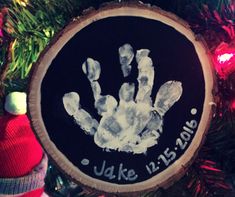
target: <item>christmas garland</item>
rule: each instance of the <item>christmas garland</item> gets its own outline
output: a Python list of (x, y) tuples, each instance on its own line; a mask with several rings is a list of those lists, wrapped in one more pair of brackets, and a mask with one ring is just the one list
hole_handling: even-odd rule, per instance
[[(160, 190), (144, 194), (143, 196), (171, 197), (178, 196), (208, 197), (213, 196), (234, 196), (235, 180), (235, 41), (235, 1), (231, 0), (149, 0), (143, 2), (158, 6), (165, 10), (173, 12), (188, 22), (195, 33), (202, 36), (207, 44), (208, 50), (211, 54), (216, 71), (218, 88), (214, 93), (215, 98), (213, 120), (210, 127), (206, 141), (199, 153), (198, 157), (181, 180), (166, 190)], [(42, 51), (47, 46), (54, 35), (58, 32), (75, 17), (80, 15), (85, 10), (92, 6), (97, 8), (107, 1), (101, 0), (64, 0), (60, 1), (52, 0), (5, 0), (0, 6), (0, 114), (2, 114), (2, 102), (4, 97), (8, 92), (15, 91), (25, 91), (27, 87), (30, 70)], [(78, 186), (66, 178), (54, 165), (50, 164), (46, 181), (46, 188), (49, 194), (53, 196), (107, 196)]]

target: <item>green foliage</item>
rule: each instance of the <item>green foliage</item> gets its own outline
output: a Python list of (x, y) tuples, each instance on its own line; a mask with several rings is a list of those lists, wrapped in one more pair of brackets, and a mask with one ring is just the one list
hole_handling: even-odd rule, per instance
[[(6, 80), (15, 78), (26, 79), (29, 75), (31, 69), (33, 65), (37, 60), (40, 54), (43, 50), (49, 43), (53, 36), (63, 28), (73, 18), (79, 15), (80, 10), (84, 9), (92, 5), (96, 6), (100, 3), (105, 1), (97, 1), (91, 0), (87, 1), (69, 0), (64, 1), (50, 0), (33, 0), (29, 1), (27, 5), (23, 6), (18, 3), (4, 0), (4, 6), (8, 6), (8, 14), (7, 21), (5, 25), (5, 32), (9, 35), (11, 42), (11, 48), (9, 49), (11, 53), (7, 58), (11, 60), (7, 69), (6, 76)], [(6, 58), (4, 52), (6, 49), (3, 45), (0, 54), (0, 68), (3, 67), (4, 58)]]
[(12, 4), (9, 8), (9, 14), (7, 23), (6, 27), (10, 33), (11, 39), (14, 40), (12, 45), (11, 62), (7, 73), (9, 78), (16, 77), (20, 77), (22, 80), (28, 76), (33, 63), (37, 60), (39, 55), (49, 42), (55, 33), (63, 27), (65, 23), (65, 19), (60, 15), (55, 16), (58, 10), (58, 14), (61, 8), (55, 9), (51, 4), (47, 5), (46, 2), (41, 1), (36, 3), (32, 2), (29, 7), (24, 7), (16, 3)]

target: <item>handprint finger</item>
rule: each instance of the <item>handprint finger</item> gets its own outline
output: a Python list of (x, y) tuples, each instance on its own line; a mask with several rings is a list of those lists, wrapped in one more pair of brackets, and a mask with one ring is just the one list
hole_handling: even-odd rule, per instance
[(86, 132), (91, 135), (94, 135), (98, 127), (98, 122), (94, 119), (92, 118), (90, 114), (83, 109), (82, 110), (79, 103), (80, 101), (80, 95), (75, 92), (72, 92), (64, 94), (63, 98), (63, 102), (65, 109), (70, 116), (73, 116), (74, 119), (79, 126)]
[(151, 114), (151, 118), (147, 125), (146, 124), (146, 128), (152, 131), (155, 130), (155, 131), (159, 131), (161, 134), (162, 132), (163, 121), (162, 116), (160, 116), (158, 112), (152, 112)]
[(134, 54), (132, 46), (129, 44), (125, 44), (119, 48), (119, 59), (121, 66), (122, 71), (124, 76), (125, 77), (130, 76), (128, 75), (132, 72), (131, 71), (132, 66), (130, 65), (134, 57)]
[(90, 82), (93, 94), (95, 101), (97, 101), (101, 96), (101, 88), (98, 82), (96, 81), (94, 82)]
[(83, 72), (87, 75), (87, 77), (90, 82), (93, 93), (93, 94), (95, 101), (95, 107), (97, 110), (98, 114), (102, 115), (102, 116), (106, 113), (111, 113), (115, 109), (117, 105), (117, 101), (116, 100), (113, 96), (109, 95), (103, 96), (101, 94), (101, 88), (99, 83), (97, 80), (99, 79), (101, 71), (101, 67), (99, 62), (91, 58), (87, 58), (87, 60), (83, 63), (82, 68)]
[(70, 116), (72, 116), (77, 112), (79, 108), (80, 96), (75, 92), (72, 92), (64, 94), (63, 98), (63, 102), (65, 109)]
[(102, 115), (103, 117), (106, 114), (111, 114), (109, 115), (113, 114), (117, 106), (117, 102), (115, 98), (114, 97), (110, 95), (105, 95), (107, 96), (100, 96), (95, 102), (95, 107), (97, 110), (98, 114)]
[(91, 84), (92, 89), (95, 100), (97, 100), (99, 97), (101, 93), (101, 88), (97, 80), (99, 79), (101, 71), (100, 63), (97, 61), (91, 58), (87, 58), (87, 60), (83, 63), (82, 68), (83, 71), (86, 75)]
[(168, 81), (161, 86), (156, 96), (155, 102), (154, 105), (154, 109), (162, 116), (173, 106), (175, 102), (177, 102), (180, 98), (183, 92), (182, 83), (178, 81)]
[(120, 89), (119, 92), (120, 104), (121, 102), (125, 102), (127, 103), (134, 100), (135, 87), (134, 83), (123, 83), (123, 84)]
[(87, 60), (83, 63), (82, 68), (83, 72), (87, 75), (87, 78), (91, 81), (97, 81), (99, 79), (101, 71), (100, 63), (97, 61), (91, 58), (87, 58)]
[(151, 97), (150, 98), (152, 91), (154, 79), (154, 74), (155, 74), (152, 60), (148, 55), (150, 51), (147, 49), (140, 49), (142, 50), (138, 50), (136, 56), (136, 60), (138, 64), (139, 75), (138, 76), (138, 91), (136, 97), (136, 102), (140, 102), (152, 104)]
[(98, 124), (97, 120), (93, 119), (91, 115), (86, 111), (83, 109), (79, 109), (75, 115), (74, 113), (74, 117), (73, 115), (75, 121), (81, 128), (82, 129), (88, 134), (90, 135), (94, 135), (97, 130), (99, 123)]
[(150, 52), (150, 50), (148, 49), (139, 49), (141, 50), (137, 50), (136, 57), (136, 63), (137, 61), (138, 65), (142, 58), (143, 60), (143, 57), (148, 57), (148, 56)]

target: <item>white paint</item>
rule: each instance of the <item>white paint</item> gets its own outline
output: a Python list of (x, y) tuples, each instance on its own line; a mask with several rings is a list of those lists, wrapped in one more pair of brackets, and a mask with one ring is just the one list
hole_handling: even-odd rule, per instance
[[(190, 120), (192, 121), (187, 121), (185, 125), (185, 127), (184, 125), (180, 134), (180, 137), (176, 139), (176, 146), (177, 146), (182, 150), (183, 150), (187, 147), (188, 143), (188, 141), (190, 141), (192, 133), (193, 135), (195, 131), (198, 126), (198, 122), (195, 120)], [(194, 112), (196, 111), (197, 113), (197, 109), (196, 108), (192, 108), (195, 109)], [(194, 115), (193, 113), (192, 115)]]
[[(160, 169), (158, 166), (156, 166), (155, 162), (151, 161), (153, 162), (151, 162), (147, 165), (146, 166), (145, 165), (146, 169), (150, 175), (154, 173)], [(160, 165), (160, 162), (156, 163), (159, 165)]]
[(119, 60), (121, 65), (122, 73), (123, 71), (123, 76), (125, 77), (129, 76), (129, 75), (131, 72), (132, 66), (130, 65), (134, 57), (134, 54), (132, 46), (129, 44), (124, 44), (124, 45), (120, 47), (118, 51), (119, 51)]
[(88, 159), (84, 158), (83, 160), (82, 158), (81, 164), (85, 166), (89, 165), (90, 161)]
[[(135, 99), (135, 84), (123, 83), (119, 91), (119, 103), (112, 95), (101, 95), (102, 91), (98, 81), (101, 71), (100, 63), (92, 58), (88, 58), (83, 64), (82, 67), (84, 74), (86, 74), (91, 85), (95, 101), (94, 105), (101, 117), (99, 124), (87, 111), (79, 107), (79, 95), (73, 92), (65, 94), (63, 98), (64, 105), (66, 110), (69, 115), (73, 116), (77, 124), (87, 133), (94, 136), (94, 142), (100, 147), (107, 151), (114, 150), (125, 152), (131, 152), (135, 154), (141, 154), (146, 152), (148, 148), (157, 144), (161, 133), (163, 132), (163, 121), (165, 113), (179, 100), (182, 94), (183, 90), (181, 82), (175, 81), (168, 81), (161, 86), (156, 96), (154, 106), (151, 96), (151, 94), (154, 82), (154, 69), (152, 59), (148, 56), (151, 50), (145, 49), (139, 49), (136, 54), (136, 60), (138, 64), (138, 68), (139, 72), (138, 77), (138, 90)], [(119, 48), (119, 58), (122, 69), (124, 69), (123, 66), (129, 66), (134, 57), (133, 49), (130, 44), (125, 44)], [(111, 175), (113, 171), (111, 166), (105, 173), (105, 169), (103, 169), (105, 176), (113, 177)], [(125, 78), (127, 75), (131, 74), (125, 70), (122, 70)]]
[(138, 177), (134, 169), (128, 169), (124, 167), (123, 163), (121, 163), (116, 167), (112, 165), (113, 166), (108, 166), (106, 161), (104, 160), (102, 163), (101, 167), (95, 166), (94, 167), (94, 174), (99, 177), (103, 177), (102, 176), (107, 178), (110, 180), (116, 179), (119, 181), (124, 181), (122, 180), (129, 181), (135, 181)]
[(173, 104), (179, 100), (183, 92), (182, 83), (177, 81), (168, 81), (161, 86), (156, 96), (154, 107), (158, 113), (162, 116), (173, 106)]
[(87, 60), (83, 63), (82, 68), (83, 72), (87, 75), (87, 77), (91, 82), (94, 81), (98, 80), (100, 76), (101, 70), (100, 64), (99, 62), (94, 60), (91, 58), (87, 58)]
[(191, 114), (194, 115), (198, 114), (197, 113), (197, 109), (196, 108), (192, 108), (191, 110)]

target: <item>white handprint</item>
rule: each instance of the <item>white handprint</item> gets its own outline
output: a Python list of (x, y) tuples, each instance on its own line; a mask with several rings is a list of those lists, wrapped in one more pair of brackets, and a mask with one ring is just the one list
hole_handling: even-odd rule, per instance
[[(88, 134), (94, 137), (94, 141), (99, 147), (103, 148), (107, 151), (111, 149), (120, 151), (136, 153), (137, 154), (145, 153), (149, 147), (156, 145), (163, 130), (163, 118), (166, 112), (180, 99), (183, 90), (181, 82), (177, 81), (168, 81), (161, 86), (156, 96), (154, 104), (152, 102), (151, 94), (154, 81), (154, 69), (152, 59), (148, 56), (151, 50), (145, 49), (137, 50), (136, 57), (136, 61), (138, 64), (139, 75), (138, 73), (138, 91), (135, 98), (135, 84), (131, 83), (123, 83), (119, 91), (119, 104), (113, 96), (109, 95), (101, 95), (101, 88), (98, 80), (101, 73), (101, 67), (98, 61), (89, 58), (82, 64), (82, 69), (90, 82), (92, 89), (95, 101), (94, 105), (101, 118), (100, 122), (94, 119), (88, 112), (81, 108), (80, 104), (80, 96), (75, 92), (66, 93), (63, 97), (63, 104), (68, 114), (73, 117), (77, 124)], [(134, 57), (133, 47), (129, 44), (125, 44), (119, 48), (119, 58), (124, 78), (127, 77), (131, 72), (132, 67), (131, 63)]]

